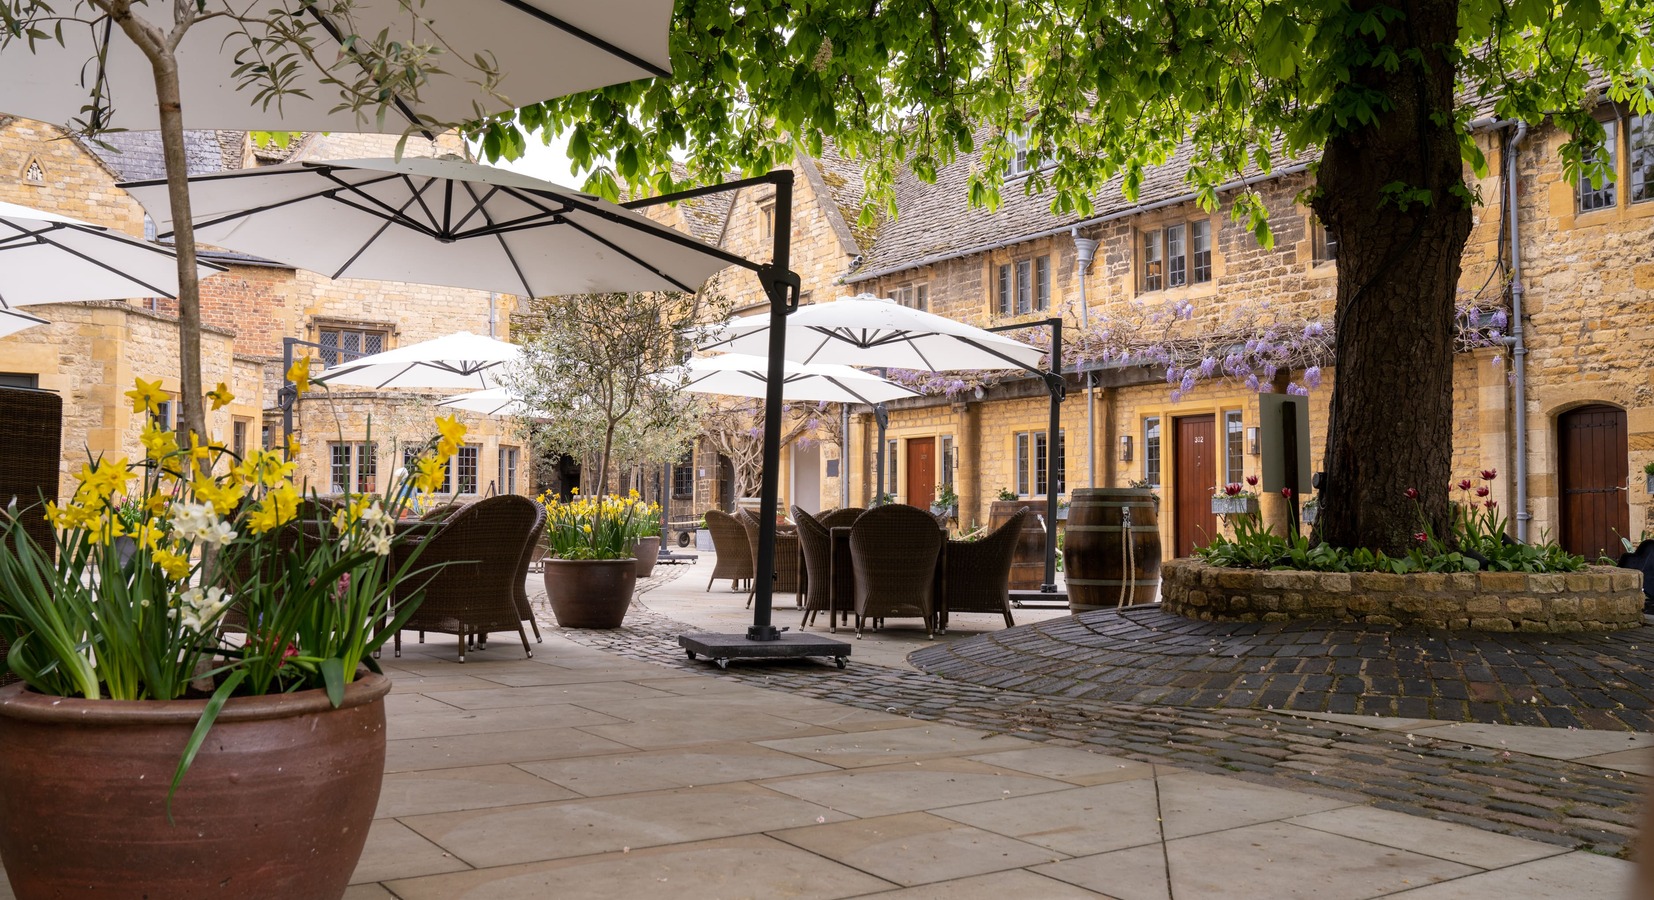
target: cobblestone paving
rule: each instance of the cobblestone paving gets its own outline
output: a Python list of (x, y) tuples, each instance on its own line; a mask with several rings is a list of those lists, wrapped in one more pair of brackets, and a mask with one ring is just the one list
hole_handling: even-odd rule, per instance
[[(626, 627), (610, 631), (562, 630), (568, 639), (614, 653), (835, 702), (1069, 746), (1084, 746), (1110, 755), (1233, 776), (1258, 783), (1303, 790), (1560, 845), (1626, 857), (1635, 831), (1640, 789), (1633, 777), (1594, 767), (1394, 732), (1375, 731), (1295, 718), (1263, 708), (1208, 709), (1058, 696), (954, 680), (931, 674), (855, 663), (842, 672), (823, 662), (736, 662), (725, 672), (704, 661), (688, 662), (675, 639), (689, 627), (650, 611), (641, 597), (628, 615)], [(994, 635), (1015, 644), (1031, 625)], [(1181, 657), (1192, 664), (1207, 660), (1200, 652)]]
[(1591, 729), (1654, 731), (1654, 626), (1607, 634), (1547, 635), (1409, 631), (1378, 627), (1356, 630), (1299, 623), (1259, 624), (1198, 622), (1150, 607), (1089, 612), (920, 650), (909, 661), (925, 672), (990, 687), (1013, 688), (1036, 694), (1183, 707), (1272, 709)]

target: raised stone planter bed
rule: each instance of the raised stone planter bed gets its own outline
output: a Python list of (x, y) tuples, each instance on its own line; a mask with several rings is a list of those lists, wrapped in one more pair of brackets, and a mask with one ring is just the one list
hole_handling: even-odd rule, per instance
[(1176, 559), (1162, 566), (1162, 604), (1167, 611), (1200, 620), (1257, 622), (1316, 621), (1373, 625), (1400, 625), (1462, 630), (1548, 633), (1617, 630), (1641, 626), (1643, 602), (1640, 571), (1592, 566), (1578, 573), (1532, 574), (1503, 572), (1435, 574), (1330, 573), (1246, 570), (1211, 566), (1194, 559)]

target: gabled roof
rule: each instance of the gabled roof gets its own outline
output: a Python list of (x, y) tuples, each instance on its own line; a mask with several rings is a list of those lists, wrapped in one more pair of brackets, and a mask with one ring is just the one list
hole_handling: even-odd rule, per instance
[(872, 244), (877, 228), (859, 228), (857, 224), (866, 190), (865, 181), (861, 164), (842, 155), (832, 143), (828, 141), (819, 156), (810, 156), (801, 150), (796, 154), (799, 167), (823, 200), (822, 207), (846, 255), (861, 256)]

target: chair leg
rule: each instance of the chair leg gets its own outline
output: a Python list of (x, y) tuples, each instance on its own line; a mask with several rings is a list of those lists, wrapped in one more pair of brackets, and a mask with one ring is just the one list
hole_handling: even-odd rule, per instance
[(418, 632), (418, 642), (422, 644), (425, 642), (425, 633), (423, 629)]
[(467, 636), (463, 625), (459, 628), (458, 643), (458, 660), (462, 665), (465, 661), (465, 652), (467, 648)]
[(535, 618), (531, 618), (528, 620), (533, 631), (536, 643), (543, 643), (543, 639), (536, 620)]
[(393, 635), (393, 650), (395, 658), (400, 658), (401, 652), (401, 648), (400, 629)]
[(705, 592), (709, 592), (712, 585), (715, 580), (716, 576), (709, 577), (708, 585)]
[(520, 620), (517, 629), (521, 638), (525, 653), (528, 658), (533, 658), (533, 652), (531, 647), (530, 647), (526, 631), (522, 627)]

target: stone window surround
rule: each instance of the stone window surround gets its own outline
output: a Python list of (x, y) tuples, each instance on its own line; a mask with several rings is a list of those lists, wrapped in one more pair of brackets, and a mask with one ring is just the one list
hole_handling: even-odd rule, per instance
[[(1047, 247), (1043, 252), (1027, 251), (1004, 257), (995, 257), (988, 260), (987, 295), (990, 316), (1010, 318), (1046, 312), (1061, 302), (1057, 289), (1056, 267), (1050, 251)], [(1028, 264), (1029, 310), (1019, 311), (1018, 267), (1024, 263)], [(1040, 295), (1040, 264), (1043, 259), (1045, 272), (1043, 303)], [(1007, 274), (1010, 295), (1007, 309), (1003, 291), (1007, 285), (1003, 279)]]
[[(1046, 491), (1039, 488), (1050, 486), (1050, 473), (1046, 473), (1045, 485), (1039, 484), (1039, 476), (1046, 463), (1045, 443), (1047, 431), (1044, 427), (1013, 431), (1010, 437), (1014, 489), (1019, 498), (1047, 497)], [(1067, 491), (1066, 427), (1058, 431), (1058, 461), (1057, 486), (1059, 495)]]
[[(338, 317), (334, 316), (312, 316), (308, 324), (306, 339), (314, 343), (320, 344), (322, 330), (333, 330), (367, 332), (377, 332), (383, 335), (380, 352), (395, 349), (399, 329), (396, 322)], [(318, 358), (323, 351), (312, 348), (305, 348), (317, 354)]]
[[(1598, 111), (1598, 119), (1612, 118), (1617, 121), (1615, 140), (1618, 145), (1616, 155), (1615, 202), (1598, 209), (1583, 211), (1579, 210), (1579, 179), (1562, 176), (1548, 187), (1557, 193), (1551, 196), (1559, 228), (1599, 225), (1619, 221), (1654, 218), (1654, 197), (1636, 201), (1630, 200), (1629, 143), (1629, 112), (1613, 104), (1607, 104)], [(1543, 164), (1561, 167), (1560, 148), (1570, 137), (1566, 132), (1550, 134), (1543, 148), (1548, 158)]]
[[(1129, 231), (1129, 284), (1133, 296), (1162, 298), (1199, 297), (1215, 295), (1225, 271), (1220, 246), (1222, 222), (1217, 214), (1209, 214), (1197, 208), (1176, 207), (1172, 209), (1138, 217)], [(1206, 281), (1193, 282), (1187, 281), (1181, 285), (1151, 290), (1144, 289), (1145, 267), (1143, 236), (1149, 232), (1164, 230), (1169, 225), (1187, 224), (1204, 219), (1209, 223), (1210, 245), (1210, 276)], [(1192, 239), (1186, 227), (1184, 240), (1187, 254), (1192, 248)], [(1192, 264), (1185, 277), (1193, 277)]]

